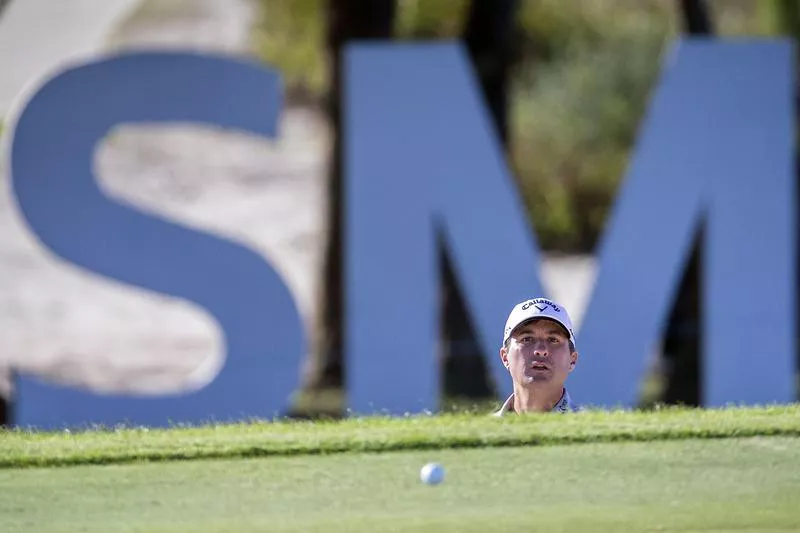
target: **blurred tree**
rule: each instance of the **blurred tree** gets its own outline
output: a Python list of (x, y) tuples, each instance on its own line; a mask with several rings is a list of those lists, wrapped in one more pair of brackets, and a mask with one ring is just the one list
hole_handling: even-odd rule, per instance
[[(343, 136), (341, 127), (342, 71), (342, 50), (348, 43), (360, 40), (378, 40), (391, 38), (396, 8), (394, 0), (329, 0), (326, 4), (326, 47), (330, 70), (330, 82), (325, 103), (325, 107), (332, 133), (332, 146), (329, 161), (325, 199), (327, 203), (324, 230), (323, 264), (320, 272), (322, 279), (316, 326), (314, 333), (312, 352), (309, 357), (303, 387), (305, 391), (318, 392), (328, 389), (340, 389), (344, 386), (343, 345), (344, 314), (343, 259), (343, 194), (342, 171)], [(323, 406), (314, 405), (312, 411), (327, 410), (322, 414), (329, 416), (339, 416), (339, 406), (331, 406), (327, 409)], [(295, 412), (295, 416), (315, 415), (320, 414), (315, 412), (303, 413)]]
[(11, 423), (10, 416), (10, 401), (4, 397), (0, 395), (0, 428), (6, 427)]
[(779, 35), (791, 37), (797, 39), (800, 35), (800, 4), (795, 0), (762, 0), (757, 2), (759, 9), (758, 13), (760, 17), (762, 25), (767, 27), (767, 32), (774, 35)]
[(514, 168), (542, 249), (549, 252), (587, 254), (596, 249), (626, 170), (640, 121), (661, 68), (661, 57), (673, 34), (675, 10), (668, 10), (663, 2), (643, 1), (614, 1), (613, 8), (601, 2), (585, 0), (553, 1), (522, 2), (523, 54), (513, 83), (511, 150)]
[[(703, 232), (702, 227), (695, 237), (689, 259), (685, 268), (681, 283), (669, 317), (663, 339), (664, 378), (664, 389), (660, 401), (667, 404), (699, 405), (702, 397), (701, 382), (701, 367), (702, 319), (701, 305), (702, 238)], [(714, 33), (711, 18), (704, 0), (679, 0), (683, 30), (690, 35), (710, 35)]]
[(280, 72), (285, 88), (286, 105), (311, 107), (316, 111), (327, 111), (324, 101), (328, 100), (332, 82), (331, 75), (333, 57), (329, 46), (331, 23), (327, 16), (332, 8), (327, 0), (258, 0), (259, 8), (253, 30), (252, 42), (256, 52), (261, 59)]
[(683, 27), (686, 32), (692, 35), (709, 35), (713, 34), (712, 22), (710, 16), (705, 0), (679, 0), (682, 14)]

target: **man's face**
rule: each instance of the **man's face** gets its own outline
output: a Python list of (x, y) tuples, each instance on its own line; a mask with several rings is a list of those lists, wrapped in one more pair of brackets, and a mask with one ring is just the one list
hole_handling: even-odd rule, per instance
[(517, 327), (510, 337), (508, 346), (501, 348), (500, 356), (516, 384), (523, 385), (546, 384), (559, 386), (563, 384), (577, 359), (577, 353), (570, 351), (568, 334), (558, 323), (547, 319), (534, 319)]

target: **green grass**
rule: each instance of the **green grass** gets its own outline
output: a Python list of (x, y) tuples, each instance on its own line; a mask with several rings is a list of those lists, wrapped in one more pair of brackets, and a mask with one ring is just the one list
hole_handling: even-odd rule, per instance
[(641, 441), (759, 436), (800, 436), (800, 404), (787, 406), (709, 410), (675, 408), (653, 411), (592, 411), (565, 416), (549, 414), (531, 416), (495, 418), (484, 414), (454, 414), (397, 418), (353, 418), (340, 421), (318, 422), (297, 422), (283, 421), (154, 430), (136, 429), (100, 430), (71, 433), (40, 433), (17, 430), (0, 432), (0, 469), (198, 459), (213, 459), (351, 452), (372, 452), (520, 446), (622, 441)]
[[(793, 436), (650, 442), (625, 442), (564, 445), (286, 457), (7, 470), (0, 472), (0, 530), (4, 533), (34, 532), (45, 533), (290, 532), (403, 532), (606, 531), (621, 532), (646, 531), (796, 531), (800, 520), (800, 439)], [(417, 479), (420, 466), (430, 460), (440, 461), (447, 469), (445, 483), (436, 487), (423, 486)], [(558, 422), (476, 424), (494, 434), (497, 427), (511, 431), (542, 424), (560, 433)], [(391, 438), (390, 423), (368, 425), (363, 431)], [(586, 422), (597, 429), (600, 419), (591, 416)], [(338, 432), (332, 426), (319, 433)], [(233, 442), (234, 428), (226, 436)], [(446, 431), (459, 431), (448, 424)]]
[[(499, 531), (793, 531), (800, 522), (800, 409), (800, 405), (709, 410), (672, 408), (653, 411), (586, 412), (566, 415), (548, 414), (494, 418), (483, 412), (395, 418), (353, 418), (340, 421), (281, 421), (150, 430), (129, 428), (44, 433), (15, 430), (0, 432), (0, 529), (3, 533), (130, 532), (346, 532), (401, 531), (470, 532)], [(418, 478), (419, 469), (427, 461), (441, 461), (447, 470), (445, 482), (436, 488), (422, 485)]]

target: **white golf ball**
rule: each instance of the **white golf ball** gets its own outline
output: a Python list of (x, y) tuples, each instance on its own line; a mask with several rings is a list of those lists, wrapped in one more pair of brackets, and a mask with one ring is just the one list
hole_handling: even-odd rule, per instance
[(444, 478), (444, 469), (439, 463), (428, 463), (421, 468), (420, 477), (423, 483), (430, 485), (436, 485), (442, 482)]

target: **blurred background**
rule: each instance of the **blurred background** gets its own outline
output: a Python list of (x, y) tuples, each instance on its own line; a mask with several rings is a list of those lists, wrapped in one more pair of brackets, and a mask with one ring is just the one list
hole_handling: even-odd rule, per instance
[[(297, 298), (312, 348), (299, 370), (303, 384), (288, 415), (300, 417), (337, 416), (343, 413), (341, 333), (340, 205), (341, 199), (339, 105), (341, 85), (338, 52), (345, 43), (362, 39), (393, 41), (462, 39), (468, 51), (545, 257), (541, 275), (550, 295), (570, 309), (578, 326), (596, 272), (593, 254), (626, 167), (640, 121), (670, 45), (682, 34), (734, 37), (796, 36), (800, 27), (799, 3), (789, 0), (73, 0), (0, 0), (0, 120), (30, 85), (55, 68), (116, 50), (158, 48), (217, 52), (256, 59), (276, 67), (284, 77), (286, 103), (280, 119), (280, 136), (275, 142), (197, 126), (127, 126), (113, 132), (97, 150), (95, 171), (105, 192), (147, 210), (248, 244), (271, 260)], [(216, 371), (221, 348), (221, 333), (207, 315), (183, 304), (94, 277), (53, 258), (24, 227), (7, 186), (0, 192), (0, 407), (0, 423), (8, 420), (15, 368), (97, 390), (153, 392), (180, 389), (207, 379)], [(641, 407), (662, 403), (697, 405), (700, 397), (699, 269), (703, 250), (695, 246), (665, 331), (641, 385)], [(477, 344), (446, 254), (442, 250), (442, 339), (443, 391), (446, 409), (497, 401), (485, 364), (486, 357)], [(8, 171), (0, 162), (7, 185)]]

